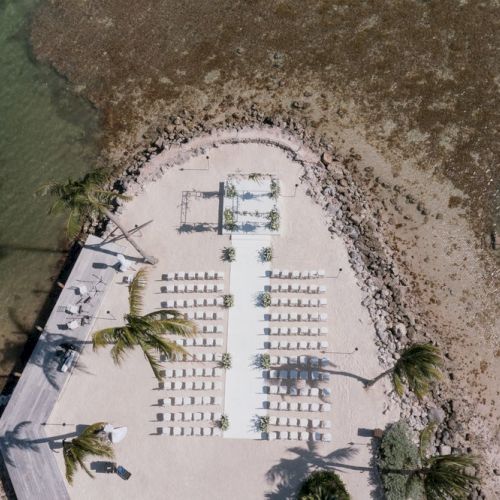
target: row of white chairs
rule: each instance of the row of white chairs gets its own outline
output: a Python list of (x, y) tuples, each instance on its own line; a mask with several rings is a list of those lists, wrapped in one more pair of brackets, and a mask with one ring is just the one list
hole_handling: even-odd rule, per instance
[(329, 420), (312, 419), (302, 418), (295, 418), (271, 416), (269, 418), (269, 424), (271, 425), (287, 427), (288, 426), (293, 427), (312, 428), (316, 428), (331, 429), (331, 421)]
[(297, 271), (281, 270), (275, 269), (270, 271), (270, 275), (272, 278), (289, 279), (310, 279), (321, 278), (325, 277), (325, 270), (321, 269), (320, 270), (302, 271)]
[(224, 284), (220, 283), (213, 283), (211, 284), (176, 284), (178, 285), (171, 284), (161, 287), (162, 293), (205, 293), (224, 292)]
[(224, 329), (223, 325), (219, 324), (220, 325), (203, 325), (198, 331), (198, 333), (223, 333)]
[(268, 408), (271, 410), (287, 411), (308, 412), (326, 412), (331, 411), (331, 405), (328, 403), (318, 403), (298, 402), (276, 401), (268, 401)]
[(276, 432), (268, 432), (268, 440), (293, 440), (308, 441), (310, 440), (315, 441), (330, 442), (332, 438), (331, 433), (310, 432), (302, 432), (290, 431), (292, 432), (284, 431), (278, 431)]
[(182, 346), (207, 347), (207, 346), (212, 347), (212, 346), (221, 347), (223, 346), (223, 338), (209, 338), (197, 337), (195, 338), (178, 338), (174, 339), (177, 344)]
[(269, 315), (269, 321), (292, 321), (317, 322), (319, 321), (324, 322), (328, 320), (328, 315), (325, 313), (318, 314), (318, 313), (301, 314), (295, 313), (273, 313)]
[(173, 397), (164, 399), (160, 399), (160, 404), (163, 406), (182, 406), (193, 405), (197, 406), (202, 405), (222, 405), (222, 397), (206, 396), (185, 396), (183, 397)]
[(180, 378), (203, 377), (221, 377), (223, 374), (223, 368), (188, 368), (186, 369), (171, 369), (161, 370), (160, 372), (164, 377), (171, 378)]
[(214, 382), (210, 381), (209, 382), (195, 381), (168, 381), (164, 383), (164, 388), (168, 390), (202, 390), (206, 391), (213, 390), (222, 390), (222, 382), (218, 381)]
[(160, 433), (164, 435), (179, 436), (200, 436), (204, 437), (213, 436), (221, 436), (222, 432), (220, 428), (214, 427), (161, 427)]
[(223, 306), (224, 300), (221, 296), (216, 298), (200, 299), (173, 300), (169, 300), (162, 302), (162, 307), (167, 309), (178, 308), (204, 307), (219, 306)]
[(218, 421), (221, 417), (221, 413), (203, 412), (178, 412), (176, 413), (165, 413), (159, 414), (160, 419), (163, 421), (190, 422), (195, 421)]
[(219, 311), (209, 311), (205, 312), (199, 311), (190, 311), (184, 314), (185, 319), (194, 320), (223, 320), (223, 313)]
[(299, 371), (297, 370), (271, 370), (265, 371), (263, 373), (264, 378), (274, 379), (289, 380), (305, 380), (322, 381), (326, 381), (330, 380), (330, 374), (326, 372), (311, 371), (303, 370)]
[(326, 357), (320, 358), (313, 356), (301, 355), (303, 356), (270, 356), (270, 363), (273, 365), (296, 365), (309, 366), (313, 368), (323, 367), (328, 366), (330, 360)]
[[(222, 353), (189, 353), (191, 354), (181, 356), (175, 359), (176, 362), (220, 362), (222, 359)], [(166, 361), (168, 360), (162, 356), (161, 361)]]
[(319, 327), (321, 328), (313, 327), (272, 327), (266, 330), (267, 333), (273, 335), (324, 335), (328, 334), (328, 327)]
[(275, 385), (271, 386), (263, 386), (263, 392), (267, 394), (276, 395), (288, 395), (292, 396), (313, 397), (320, 397), (318, 396), (326, 397), (330, 396), (331, 392), (329, 388), (308, 388), (310, 387), (302, 388), (298, 388), (294, 386), (286, 386), (284, 385), (280, 386)]
[(302, 341), (298, 342), (294, 341), (272, 341), (268, 342), (264, 342), (264, 349), (274, 349), (291, 350), (295, 349), (314, 350), (320, 349), (323, 350), (328, 348), (328, 341), (308, 341), (310, 342)]
[(309, 299), (293, 298), (285, 298), (271, 297), (271, 306), (276, 307), (280, 306), (289, 307), (318, 307), (327, 305), (327, 299), (323, 299), (313, 298)]
[(203, 280), (224, 279), (224, 272), (220, 271), (205, 271), (191, 272), (180, 271), (176, 272), (170, 272), (163, 275), (163, 279), (168, 281), (179, 280)]
[(320, 285), (307, 285), (296, 283), (274, 283), (267, 288), (271, 292), (281, 292), (285, 293), (289, 292), (294, 293), (307, 293), (311, 294), (326, 293), (326, 286)]

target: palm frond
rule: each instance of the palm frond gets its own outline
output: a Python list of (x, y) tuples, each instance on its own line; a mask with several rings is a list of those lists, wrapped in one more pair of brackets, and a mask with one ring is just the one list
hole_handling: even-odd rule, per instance
[(94, 333), (92, 338), (93, 348), (94, 351), (109, 344), (117, 341), (121, 334), (122, 327), (113, 327), (109, 328), (103, 329)]
[(155, 350), (158, 354), (162, 354), (168, 359), (176, 359), (180, 357), (184, 356), (188, 354), (186, 350), (181, 346), (171, 340), (160, 335), (156, 334), (152, 332), (147, 332), (144, 336), (144, 341), (147, 345), (149, 349)]
[(70, 240), (72, 240), (76, 238), (82, 229), (83, 221), (81, 218), (80, 212), (76, 209), (71, 210), (67, 219), (66, 230), (67, 235)]
[(103, 189), (96, 189), (95, 194), (98, 199), (104, 202), (109, 206), (117, 199), (124, 201), (129, 201), (133, 198), (131, 196)]
[(117, 339), (110, 352), (113, 360), (116, 365), (120, 365), (125, 357), (127, 350), (132, 350), (138, 343), (137, 334), (136, 336), (135, 332), (128, 327), (122, 327), (120, 337)]
[(82, 432), (79, 437), (80, 438), (86, 438), (94, 435), (101, 430), (106, 426), (107, 422), (97, 422), (95, 423), (87, 426)]
[(161, 365), (157, 358), (152, 353), (147, 343), (141, 340), (139, 344), (142, 350), (144, 355), (148, 361), (154, 374), (154, 375), (159, 382), (163, 382), (163, 377), (160, 372), (161, 368)]
[(98, 422), (87, 427), (79, 436), (68, 442), (63, 442), (63, 453), (65, 465), (66, 475), (69, 484), (73, 483), (74, 475), (79, 465), (90, 477), (94, 477), (90, 470), (87, 466), (84, 461), (88, 455), (103, 456), (110, 458), (114, 458), (114, 452), (110, 443), (104, 440), (99, 436), (98, 432), (104, 428), (105, 422)]
[(147, 281), (147, 269), (143, 266), (136, 274), (129, 286), (129, 299), (130, 315), (138, 316), (141, 312), (143, 304), (143, 293), (146, 287)]
[(71, 486), (73, 484), (74, 474), (76, 473), (78, 460), (76, 456), (74, 455), (73, 450), (71, 443), (65, 442), (63, 444), (63, 454), (65, 466), (65, 475), (68, 482)]
[(427, 461), (428, 469), (427, 467), (424, 482), (424, 488), (428, 500), (439, 500), (443, 498), (449, 498), (453, 500), (459, 500), (466, 499), (472, 488), (478, 481), (477, 477), (470, 475), (465, 472), (466, 467), (476, 467), (476, 457), (465, 455), (444, 455), (432, 457)]
[(443, 362), (439, 349), (431, 344), (415, 344), (404, 350), (401, 355), (394, 368), (394, 374), (393, 379), (402, 381), (405, 380), (412, 391), (420, 398), (428, 392), (431, 382), (440, 378), (441, 374), (440, 368)]
[(420, 445), (420, 454), (421, 460), (423, 460), (430, 445), (434, 432), (436, 428), (436, 422), (430, 422), (420, 433), (419, 437)]
[(184, 314), (174, 309), (160, 309), (153, 312), (143, 315), (143, 318), (150, 318), (162, 320), (165, 319), (176, 319), (180, 318), (180, 319), (184, 318)]
[(393, 371), (392, 376), (393, 382), (396, 393), (401, 397), (403, 396), (405, 388), (403, 381), (398, 373), (394, 372)]
[(175, 310), (169, 310), (163, 309), (145, 315), (141, 317), (147, 321), (152, 331), (159, 335), (166, 333), (187, 337), (192, 337), (196, 335), (197, 331), (197, 326), (193, 321), (185, 319), (182, 314)]

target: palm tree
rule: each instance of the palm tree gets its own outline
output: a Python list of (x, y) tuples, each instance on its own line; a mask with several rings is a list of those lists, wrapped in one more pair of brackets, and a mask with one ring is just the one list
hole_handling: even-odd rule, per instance
[(111, 355), (116, 365), (120, 365), (124, 358), (127, 350), (132, 350), (139, 345), (142, 350), (152, 369), (155, 376), (159, 381), (164, 381), (160, 371), (161, 366), (155, 354), (163, 354), (168, 360), (187, 353), (184, 348), (164, 336), (168, 333), (188, 337), (195, 335), (196, 327), (194, 323), (183, 318), (182, 314), (175, 310), (161, 309), (141, 316), (143, 298), (142, 297), (147, 281), (147, 273), (145, 268), (141, 268), (137, 273), (129, 286), (129, 313), (125, 315), (125, 326), (107, 328), (94, 333), (93, 338), (93, 346), (95, 350), (109, 344), (113, 344)]
[(103, 186), (111, 180), (110, 174), (103, 169), (98, 169), (87, 174), (82, 178), (77, 180), (69, 179), (65, 182), (50, 182), (38, 188), (38, 193), (43, 196), (51, 196), (55, 199), (49, 210), (49, 214), (65, 210), (69, 212), (66, 226), (68, 238), (73, 239), (79, 235), (84, 222), (96, 216), (102, 216), (106, 217), (117, 226), (127, 240), (148, 263), (155, 264), (157, 259), (145, 253), (121, 224), (117, 217), (111, 211), (116, 200), (130, 200), (128, 196), (107, 190)]
[(441, 456), (434, 456), (423, 460), (421, 468), (406, 470), (408, 469), (383, 469), (382, 473), (402, 474), (408, 477), (406, 487), (407, 495), (416, 481), (423, 486), (426, 500), (440, 500), (447, 497), (451, 500), (463, 500), (467, 499), (474, 485), (480, 482), (478, 478), (467, 473), (465, 468), (477, 466), (475, 457), (467, 455), (443, 455)]
[(411, 390), (420, 398), (424, 396), (428, 391), (431, 382), (441, 377), (441, 373), (440, 368), (443, 363), (439, 349), (431, 344), (414, 344), (403, 351), (395, 365), (391, 368), (383, 372), (373, 379), (365, 383), (366, 388), (370, 387), (382, 378), (388, 375), (392, 375), (392, 380), (396, 391), (401, 397), (404, 392), (405, 381)]
[(302, 485), (298, 494), (298, 500), (349, 500), (350, 496), (347, 491), (344, 484), (338, 475), (334, 471), (324, 470), (319, 470), (312, 472)]
[(87, 466), (84, 461), (90, 455), (112, 458), (114, 457), (114, 451), (109, 441), (100, 434), (106, 424), (102, 422), (98, 422), (86, 427), (84, 431), (77, 437), (69, 441), (63, 441), (63, 453), (66, 471), (65, 473), (68, 483), (72, 485), (74, 475), (79, 465), (90, 477), (94, 477)]

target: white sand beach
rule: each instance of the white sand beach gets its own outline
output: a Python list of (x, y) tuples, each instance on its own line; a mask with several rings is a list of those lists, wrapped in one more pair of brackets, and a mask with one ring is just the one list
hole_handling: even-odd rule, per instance
[[(224, 293), (239, 295), (241, 270), (233, 276), (231, 263), (221, 261), (222, 248), (231, 245), (231, 235), (218, 234), (220, 184), (231, 174), (263, 173), (275, 175), (281, 182), (281, 226), (279, 235), (270, 236), (274, 254), (270, 269), (325, 270), (325, 276), (314, 281), (325, 286), (327, 305), (320, 310), (329, 317), (323, 325), (328, 328), (328, 335), (308, 339), (328, 342), (328, 347), (317, 351), (275, 352), (280, 356), (304, 354), (328, 357), (330, 380), (321, 386), (331, 390), (331, 395), (320, 402), (332, 405), (318, 416), (308, 413), (307, 419), (320, 418), (331, 421), (331, 442), (280, 440), (245, 439), (215, 436), (172, 436), (159, 434), (158, 429), (168, 425), (157, 416), (168, 411), (158, 401), (185, 393), (160, 388), (141, 352), (133, 352), (120, 367), (114, 365), (106, 348), (96, 353), (87, 345), (50, 418), (47, 433), (56, 436), (100, 420), (128, 428), (128, 436), (115, 447), (117, 461), (133, 474), (127, 482), (113, 474), (97, 473), (94, 481), (81, 471), (76, 475), (74, 485), (68, 487), (71, 498), (138, 499), (232, 499), (287, 498), (314, 467), (332, 467), (340, 473), (353, 499), (367, 499), (373, 490), (369, 431), (398, 419), (398, 410), (390, 404), (388, 381), (383, 381), (366, 391), (359, 378), (371, 378), (381, 371), (378, 361), (374, 327), (366, 309), (361, 305), (363, 293), (349, 264), (345, 245), (339, 237), (330, 235), (324, 212), (313, 203), (300, 179), (302, 167), (283, 150), (270, 144), (236, 143), (211, 147), (167, 170), (160, 179), (150, 184), (123, 207), (122, 222), (130, 230), (138, 226), (135, 236), (140, 245), (160, 260), (154, 267), (149, 266), (149, 280), (144, 303), (144, 312), (154, 311), (171, 298), (196, 299), (195, 293), (171, 294), (162, 292), (165, 273), (209, 271), (224, 272)], [(109, 288), (96, 321), (95, 329), (119, 325), (127, 310), (127, 286), (122, 282), (123, 274), (117, 273), (115, 281)], [(226, 353), (228, 338), (238, 326), (238, 317), (228, 318), (228, 311), (216, 306), (205, 309), (222, 313), (222, 320), (198, 322), (199, 326), (221, 324), (223, 345), (212, 347), (186, 347), (190, 353)], [(255, 390), (242, 383), (238, 393), (234, 376), (227, 392), (225, 375), (213, 378), (222, 382), (222, 387), (207, 394), (223, 401), (209, 410), (216, 413), (235, 406), (224, 398), (244, 397), (246, 389), (250, 400), (255, 397)], [(193, 367), (212, 368), (214, 363), (198, 361), (189, 363), (165, 363), (165, 368)], [(295, 418), (302, 417), (301, 412), (265, 410), (270, 414)], [(127, 257), (138, 258), (125, 240), (117, 236), (118, 243), (130, 249)], [(54, 448), (62, 474), (64, 467), (61, 450)], [(262, 316), (284, 308), (261, 309)], [(202, 338), (218, 337), (200, 332)], [(164, 158), (157, 157), (154, 161), (160, 165)], [(138, 270), (141, 264), (133, 263), (132, 268)], [(280, 396), (286, 402), (290, 396)], [(249, 351), (248, 358), (257, 354)]]

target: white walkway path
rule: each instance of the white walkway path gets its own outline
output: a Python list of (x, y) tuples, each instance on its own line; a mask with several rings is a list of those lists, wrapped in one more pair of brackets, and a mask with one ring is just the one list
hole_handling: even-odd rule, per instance
[(249, 439), (260, 439), (261, 435), (254, 430), (253, 422), (256, 415), (264, 415), (268, 412), (262, 406), (267, 397), (263, 392), (262, 370), (257, 369), (254, 363), (256, 354), (263, 352), (264, 330), (268, 325), (264, 320), (265, 309), (256, 305), (257, 297), (269, 283), (266, 271), (271, 270), (271, 262), (260, 262), (259, 253), (263, 247), (270, 246), (271, 236), (260, 236), (242, 235), (232, 237), (232, 243), (236, 250), (236, 261), (231, 264), (230, 283), (230, 293), (234, 295), (234, 306), (229, 310), (228, 321), (228, 335), (227, 348), (232, 356), (232, 368), (226, 371), (225, 405), (224, 412), (229, 417), (230, 427), (224, 434), (226, 438)]

